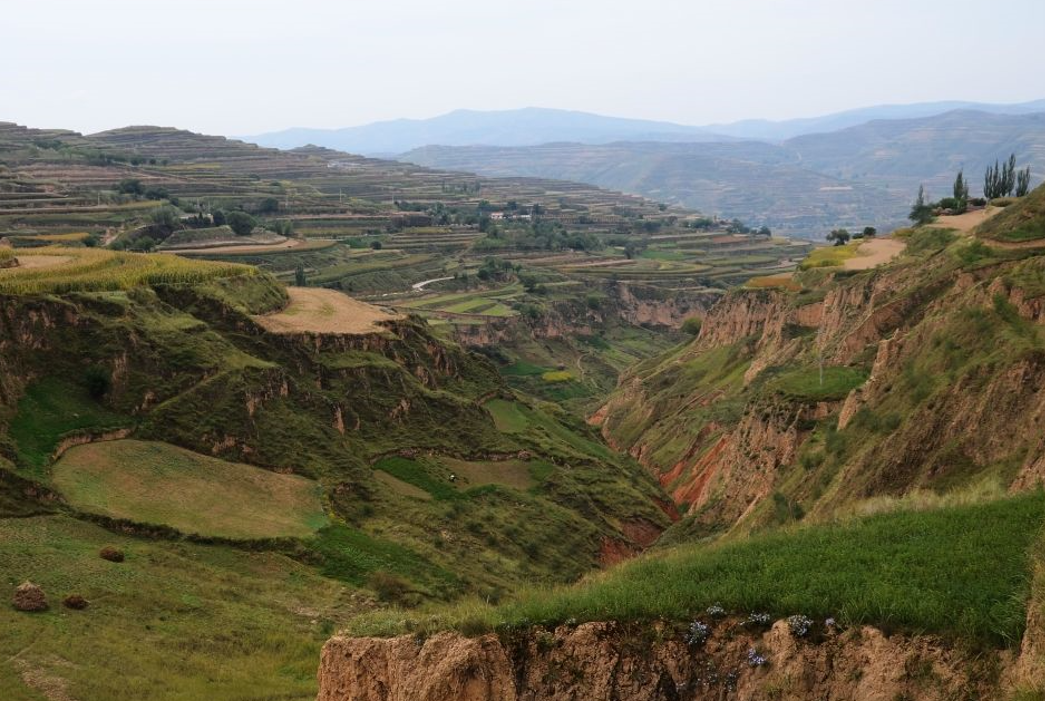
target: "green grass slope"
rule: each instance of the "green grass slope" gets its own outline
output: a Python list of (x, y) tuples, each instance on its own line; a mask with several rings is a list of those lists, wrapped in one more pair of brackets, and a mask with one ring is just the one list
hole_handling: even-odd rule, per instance
[(90, 512), (147, 524), (168, 524), (184, 533), (231, 538), (305, 537), (327, 524), (321, 501), (321, 488), (318, 483), (298, 476), (279, 474), (252, 466), (215, 459), (162, 443), (131, 440), (118, 440), (78, 446), (66, 452), (53, 468), (53, 484), (74, 507)]
[[(47, 612), (28, 615), (0, 605), (0, 687), (4, 701), (41, 701), (62, 690), (63, 698), (105, 701), (193, 701), (197, 699), (255, 700), (263, 688), (264, 697), (303, 701), (316, 698), (315, 666), (323, 640), (353, 612), (345, 586), (316, 574), (312, 569), (278, 555), (237, 551), (226, 547), (152, 541), (122, 535), (63, 516), (0, 519), (0, 581), (7, 592), (26, 578), (42, 586), (51, 604)], [(127, 554), (124, 563), (112, 563), (98, 557), (100, 547), (115, 546)], [(91, 602), (85, 611), (63, 608), (62, 598), (76, 592)]]
[[(532, 624), (552, 626), (566, 622), (605, 621), (665, 621), (681, 623), (704, 617), (708, 606), (719, 605), (739, 616), (762, 611), (778, 618), (798, 613), (822, 619), (833, 616), (841, 625), (871, 624), (887, 630), (942, 633), (994, 645), (1018, 645), (1024, 627), (1031, 572), (1031, 548), (1039, 539), (1045, 512), (1045, 498), (1040, 492), (987, 503), (930, 510), (885, 513), (845, 523), (820, 524), (705, 545), (686, 545), (635, 560), (570, 587), (523, 592), (515, 601), (495, 608), (469, 606), (414, 621), (412, 625), (437, 628), (449, 625), (472, 630)], [(396, 632), (388, 617), (378, 617), (360, 624), (360, 631)]]
[(984, 222), (976, 230), (976, 234), (981, 237), (1011, 243), (1038, 241), (1045, 238), (1045, 188), (1039, 186), (1025, 197), (1006, 207), (1003, 211)]

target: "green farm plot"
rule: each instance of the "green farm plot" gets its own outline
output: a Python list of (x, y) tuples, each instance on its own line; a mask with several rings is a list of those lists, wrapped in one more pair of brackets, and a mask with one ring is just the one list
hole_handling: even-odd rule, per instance
[(450, 293), (425, 297), (404, 303), (402, 307), (410, 310), (452, 314), (465, 314), (498, 317), (514, 316), (517, 312), (505, 303), (521, 295), (522, 291), (520, 285), (510, 285), (498, 290), (478, 292)]
[(555, 468), (548, 463), (541, 461), (509, 460), (503, 461), (468, 461), (451, 458), (441, 458), (440, 461), (458, 477), (457, 484), (462, 488), (475, 487), (493, 484), (506, 486), (521, 490), (529, 489), (533, 487)]
[(413, 459), (397, 456), (381, 458), (374, 466), (376, 478), (400, 494), (424, 500), (453, 500), (467, 497), (472, 489), (493, 485), (498, 485), (525, 491), (534, 487), (546, 478), (555, 468), (547, 461), (514, 459), (504, 460), (468, 460), (444, 456)]
[(611, 459), (614, 453), (598, 440), (590, 439), (571, 429), (545, 411), (525, 406), (518, 402), (498, 398), (485, 402), (484, 407), (490, 414), (498, 430), (507, 434), (521, 434), (538, 445), (543, 449), (581, 456), (595, 456), (605, 459)]
[(396, 477), (390, 473), (378, 468), (375, 472), (375, 479), (394, 492), (404, 496), (420, 499), (426, 501), (430, 501), (433, 497), (431, 493), (422, 488)]
[(493, 419), (498, 430), (507, 433), (520, 433), (526, 430), (530, 423), (522, 408), (518, 403), (502, 399), (494, 399), (485, 403), (484, 406)]
[(133, 440), (119, 440), (77, 446), (66, 452), (53, 468), (53, 483), (72, 505), (85, 511), (144, 523), (168, 525), (186, 533), (234, 538), (305, 537), (327, 524), (318, 483), (298, 476), (279, 474), (249, 465), (228, 462), (162, 443)]
[(428, 461), (420, 461), (398, 456), (383, 458), (375, 463), (374, 467), (375, 471), (383, 472), (397, 480), (425, 493), (431, 498), (445, 500), (457, 498), (460, 494), (449, 478), (449, 470), (438, 470), (437, 466), (430, 465)]
[(835, 366), (826, 366), (822, 371), (817, 367), (798, 369), (779, 376), (771, 381), (771, 387), (782, 394), (799, 399), (820, 401), (844, 399), (852, 389), (863, 384), (867, 378), (867, 373), (863, 369)]

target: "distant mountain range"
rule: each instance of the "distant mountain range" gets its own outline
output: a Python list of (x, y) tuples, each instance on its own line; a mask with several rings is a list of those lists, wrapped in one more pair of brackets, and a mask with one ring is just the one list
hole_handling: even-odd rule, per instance
[(686, 142), (727, 142), (739, 139), (780, 141), (802, 135), (835, 131), (879, 119), (908, 119), (932, 116), (959, 109), (969, 109), (996, 114), (1022, 114), (1045, 111), (1045, 99), (1010, 105), (953, 101), (868, 107), (817, 117), (778, 121), (750, 120), (707, 126), (689, 126), (669, 122), (620, 118), (575, 111), (537, 108), (497, 111), (458, 110), (431, 119), (400, 119), (338, 129), (293, 128), (278, 132), (239, 137), (263, 146), (288, 149), (311, 144), (366, 155), (392, 155), (429, 145), (458, 146), (480, 145), (497, 146), (528, 146), (557, 142), (604, 144), (621, 141)]
[(995, 114), (1014, 115), (1045, 112), (1045, 99), (1015, 104), (999, 104), (962, 101), (945, 101), (895, 105), (883, 105), (861, 108), (815, 117), (776, 121), (753, 119), (724, 124), (714, 124), (703, 128), (715, 133), (736, 138), (781, 141), (803, 135), (832, 132), (876, 120), (890, 120), (913, 119), (934, 116), (957, 110), (970, 110)]
[(993, 114), (981, 111), (957, 110), (934, 116), (914, 119), (877, 120), (838, 131), (796, 137), (783, 142), (673, 143), (629, 142), (595, 145), (558, 143), (524, 147), (462, 147), (428, 146), (401, 155), (401, 160), (432, 167), (473, 172), (488, 176), (526, 176), (573, 180), (629, 192), (757, 224), (767, 224), (778, 233), (818, 239), (832, 227), (873, 225), (885, 229), (901, 224), (920, 184), (925, 184), (932, 198), (947, 195), (957, 169), (964, 167), (976, 193), (986, 165), (1015, 152), (1021, 165), (1031, 165), (1033, 183), (1045, 177), (1045, 113)]
[(607, 143), (624, 140), (653, 141), (711, 141), (732, 140), (732, 137), (714, 134), (702, 128), (657, 121), (618, 118), (573, 111), (535, 108), (503, 111), (458, 110), (431, 119), (399, 119), (340, 129), (293, 128), (278, 132), (241, 138), (264, 146), (288, 149), (311, 144), (364, 155), (390, 155), (432, 144), (453, 146), (470, 145), (524, 146), (563, 141), (591, 144)]

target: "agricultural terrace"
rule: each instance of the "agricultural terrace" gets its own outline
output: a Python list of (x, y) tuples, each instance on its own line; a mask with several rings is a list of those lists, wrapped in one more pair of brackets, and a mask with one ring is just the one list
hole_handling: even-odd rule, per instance
[(333, 289), (289, 287), (287, 291), (290, 301), (288, 306), (279, 312), (253, 317), (257, 322), (273, 333), (287, 334), (300, 333), (363, 334), (383, 331), (381, 322), (394, 320), (401, 317), (369, 304), (355, 300)]
[(77, 446), (67, 451), (53, 467), (53, 484), (74, 507), (93, 513), (145, 523), (167, 525), (186, 533), (233, 538), (305, 537), (327, 524), (321, 501), (321, 489), (318, 483), (295, 475), (280, 474), (249, 465), (228, 462), (162, 443), (133, 440), (118, 440)]
[(441, 294), (424, 297), (404, 303), (400, 306), (425, 316), (432, 316), (449, 318), (458, 317), (504, 317), (513, 316), (518, 313), (509, 306), (512, 301), (520, 299), (523, 295), (522, 285), (511, 284), (497, 289), (469, 292)]
[(167, 254), (140, 254), (88, 248), (49, 247), (36, 248), (24, 253), (19, 248), (13, 256), (19, 261), (17, 266), (0, 269), (0, 293), (12, 294), (60, 293), (80, 291), (112, 291), (157, 284), (193, 284), (216, 278), (255, 274), (255, 269), (250, 266), (190, 260)]

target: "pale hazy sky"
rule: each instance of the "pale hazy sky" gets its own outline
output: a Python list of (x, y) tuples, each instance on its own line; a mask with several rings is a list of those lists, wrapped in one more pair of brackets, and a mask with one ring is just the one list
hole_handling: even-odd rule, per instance
[(398, 117), (430, 117), (456, 108), (503, 109), (530, 106), (576, 109), (612, 115), (702, 124), (752, 117), (790, 118), (870, 105), (950, 99), (1015, 102), (1045, 97), (1041, 60), (1045, 0), (863, 0), (508, 0), (166, 0), (0, 0), (0, 120), (89, 132), (131, 124), (157, 124), (222, 134), (248, 134), (294, 126), (339, 127)]

